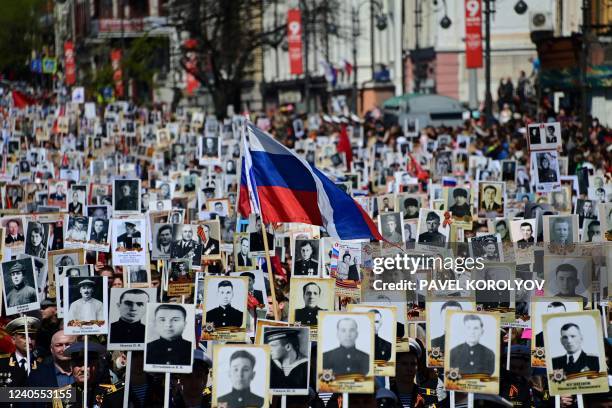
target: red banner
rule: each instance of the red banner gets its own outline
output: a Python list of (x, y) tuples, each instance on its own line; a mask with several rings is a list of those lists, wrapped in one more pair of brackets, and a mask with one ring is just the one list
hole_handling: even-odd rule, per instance
[(299, 9), (289, 9), (287, 16), (287, 28), (288, 48), (290, 67), (290, 74), (299, 75), (303, 73), (302, 52), (302, 30), (301, 13)]
[(120, 49), (112, 49), (111, 52), (111, 63), (113, 71), (113, 77), (115, 88), (115, 93), (117, 97), (123, 97), (124, 93), (123, 85), (122, 74), (121, 62), (122, 54)]
[(482, 0), (465, 0), (465, 24), (466, 64), (466, 69), (483, 68), (482, 28)]
[(67, 86), (71, 86), (75, 84), (76, 80), (76, 69), (75, 56), (74, 45), (72, 41), (66, 41), (64, 44), (64, 61), (65, 83)]

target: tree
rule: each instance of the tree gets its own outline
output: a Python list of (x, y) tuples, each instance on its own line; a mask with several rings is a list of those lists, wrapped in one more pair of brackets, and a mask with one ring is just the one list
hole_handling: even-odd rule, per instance
[[(263, 16), (274, 5), (275, 1), (252, 0), (175, 0), (169, 4), (170, 22), (180, 31), (189, 32), (189, 40), (184, 43), (181, 49), (180, 64), (185, 71), (191, 73), (203, 87), (209, 91), (213, 100), (216, 116), (225, 117), (227, 105), (232, 104), (239, 110), (241, 106), (241, 95), (244, 87), (244, 83), (253, 67), (255, 54), (267, 47), (275, 47), (280, 45), (286, 36), (286, 20), (280, 17), (276, 26), (264, 27)], [(327, 24), (317, 24), (317, 16), (331, 16), (338, 0), (300, 0), (300, 8), (308, 10), (309, 21), (304, 21), (303, 24), (311, 24), (313, 30), (324, 29), (327, 36)], [(198, 63), (195, 68), (189, 63), (192, 52), (196, 55)]]

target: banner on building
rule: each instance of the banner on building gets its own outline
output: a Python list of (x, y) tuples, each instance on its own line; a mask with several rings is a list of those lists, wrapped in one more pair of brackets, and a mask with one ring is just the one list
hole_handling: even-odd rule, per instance
[(289, 9), (287, 16), (287, 28), (288, 48), (290, 67), (290, 73), (294, 75), (299, 75), (303, 73), (302, 52), (302, 30), (301, 13), (299, 9)]
[(112, 49), (111, 52), (111, 63), (113, 71), (113, 77), (116, 97), (123, 97), (124, 93), (123, 84), (121, 62), (122, 54), (120, 49)]
[(466, 69), (483, 68), (482, 28), (482, 0), (465, 0), (465, 29), (466, 33), (465, 37), (466, 51)]
[(75, 56), (74, 45), (72, 41), (66, 41), (64, 44), (64, 60), (65, 80), (65, 84), (70, 87), (76, 83), (76, 67)]

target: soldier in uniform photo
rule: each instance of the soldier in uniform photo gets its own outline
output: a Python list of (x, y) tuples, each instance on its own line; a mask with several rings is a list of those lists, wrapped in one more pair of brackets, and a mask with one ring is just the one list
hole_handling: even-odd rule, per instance
[(321, 287), (317, 284), (311, 281), (302, 287), (303, 292), (304, 308), (298, 309), (295, 310), (295, 322), (299, 322), (303, 325), (314, 326), (318, 325), (318, 312), (327, 310), (319, 307), (318, 304), (321, 294)]
[(419, 235), (418, 242), (421, 243), (427, 243), (437, 245), (443, 245), (446, 239), (444, 235), (438, 231), (440, 224), (440, 216), (432, 211), (427, 214), (425, 222), (427, 228), (427, 232), (422, 233)]
[(160, 336), (157, 340), (147, 343), (146, 348), (146, 364), (173, 365), (190, 365), (192, 354), (192, 343), (182, 338), (183, 331), (186, 325), (187, 314), (185, 308), (177, 304), (161, 304), (156, 309), (154, 313), (154, 330)]
[(386, 214), (381, 216), (381, 224), (383, 230), (382, 233), (386, 240), (392, 243), (399, 244), (403, 243), (403, 240), (401, 231), (399, 228), (399, 218), (398, 214)]
[(206, 316), (206, 323), (213, 323), (215, 327), (241, 327), (243, 322), (243, 312), (234, 308), (231, 304), (234, 294), (234, 288), (232, 282), (229, 280), (223, 280), (217, 284), (217, 298), (219, 302), (219, 306), (207, 311)]
[[(4, 270), (5, 276), (4, 280), (6, 286), (5, 288), (7, 307), (13, 307), (32, 303), (37, 301), (37, 294), (35, 288), (29, 285), (27, 280), (25, 278), (25, 273), (28, 272), (27, 269), (22, 262), (17, 261), (7, 270), (9, 271)], [(30, 274), (28, 274), (30, 278), (34, 277)]]
[(192, 261), (192, 265), (199, 265), (202, 251), (202, 245), (192, 238), (194, 237), (193, 226), (185, 224), (181, 226), (181, 239), (174, 241), (171, 248), (171, 258), (176, 259), (188, 258)]
[(313, 243), (310, 241), (306, 241), (300, 245), (300, 252), (301, 258), (295, 261), (295, 265), (293, 274), (296, 276), (318, 276), (318, 262), (312, 259), (314, 258), (318, 259), (318, 247), (315, 255), (315, 249)]
[(139, 241), (141, 237), (141, 232), (136, 229), (136, 223), (126, 221), (124, 222), (125, 232), (117, 237), (117, 244), (123, 247), (128, 250), (136, 249), (140, 247)]
[(562, 369), (566, 375), (589, 371), (599, 372), (599, 357), (588, 354), (582, 350), (583, 338), (583, 334), (579, 326), (574, 323), (565, 323), (560, 330), (560, 341), (567, 354), (552, 358), (553, 370)]
[(108, 221), (100, 218), (95, 218), (93, 224), (90, 235), (89, 240), (99, 244), (103, 244), (107, 243), (108, 237)]
[(130, 180), (119, 180), (121, 181), (116, 181), (115, 186), (119, 190), (115, 192), (116, 195), (115, 210), (120, 211), (139, 211), (140, 209), (138, 205), (138, 196), (137, 198), (138, 191), (133, 187), (137, 187), (138, 183), (134, 181)]
[(538, 181), (541, 183), (558, 182), (558, 176), (554, 169), (551, 168), (551, 165), (553, 158), (549, 153), (541, 153), (537, 155), (539, 160), (538, 161), (537, 172), (538, 170)]
[(339, 342), (339, 347), (323, 353), (323, 369), (329, 369), (333, 370), (334, 375), (358, 374), (367, 375), (370, 369), (369, 364), (369, 354), (356, 348), (356, 341), (359, 334), (357, 322), (351, 318), (343, 318), (338, 321), (336, 326), (337, 330), (336, 336)]
[(264, 403), (264, 398), (251, 392), (250, 385), (256, 375), (255, 368), (256, 359), (252, 354), (245, 350), (237, 350), (230, 357), (230, 364), (228, 376), (232, 385), (232, 391), (222, 396), (218, 397), (218, 404), (224, 404), (229, 408), (238, 408), (255, 407), (262, 408)]
[(299, 337), (300, 329), (296, 328), (282, 328), (270, 327), (264, 333), (264, 344), (269, 344), (271, 356), (270, 388), (277, 389), (303, 389), (307, 388), (308, 380), (308, 356), (301, 350)]
[(533, 228), (530, 222), (524, 222), (520, 224), (520, 230), (522, 238), (521, 239), (517, 241), (517, 243), (520, 248), (524, 248), (533, 243), (534, 243), (535, 240), (533, 236)]
[(586, 303), (589, 299), (576, 293), (576, 289), (579, 285), (580, 281), (577, 268), (573, 265), (565, 262), (557, 267), (555, 273), (555, 280), (558, 291), (554, 296), (563, 298), (574, 297), (580, 298)]
[(202, 226), (204, 233), (206, 239), (202, 241), (202, 255), (206, 256), (213, 255), (219, 255), (220, 251), (219, 240), (214, 238), (211, 234), (211, 227), (207, 223)]
[(237, 265), (243, 267), (252, 266), (252, 262), (249, 256), (249, 238), (243, 236), (240, 240), (240, 249), (237, 255)]
[(495, 370), (495, 353), (484, 345), (480, 344), (480, 340), (484, 334), (484, 327), (480, 316), (469, 314), (463, 317), (465, 342), (455, 347), (450, 350), (450, 368), (458, 368), (461, 375), (470, 374), (483, 374), (492, 375)]
[(449, 211), (452, 213), (453, 217), (460, 218), (473, 215), (471, 213), (471, 206), (468, 202), (468, 193), (466, 189), (460, 188), (455, 188), (452, 193), (454, 202), (454, 204), (449, 207)]
[(20, 233), (20, 224), (16, 219), (12, 219), (7, 222), (6, 226), (7, 228), (5, 240), (5, 244), (9, 245), (19, 243), (25, 241), (25, 237), (23, 233)]
[(383, 323), (382, 320), (382, 315), (380, 311), (376, 309), (372, 309), (368, 311), (374, 314), (375, 341), (375, 360), (380, 360), (389, 361), (391, 357), (392, 346), (390, 342), (380, 337), (378, 333)]
[(140, 321), (145, 313), (147, 303), (150, 301), (148, 293), (140, 289), (129, 289), (121, 294), (117, 306), (120, 316), (116, 322), (111, 323), (109, 343), (143, 343), (145, 340), (145, 325)]
[(461, 311), (462, 307), (460, 303), (454, 300), (450, 300), (445, 302), (442, 306), (440, 310), (441, 322), (441, 326), (443, 330), (443, 334), (435, 338), (431, 339), (431, 348), (438, 347), (442, 353), (444, 352), (445, 346), (445, 333), (444, 331), (446, 327), (446, 311)]
[[(6, 325), (5, 330), (12, 339), (15, 347), (15, 351), (0, 358), (0, 387), (26, 387), (28, 376), (38, 369), (38, 363), (35, 352), (36, 338), (40, 325), (40, 320), (34, 317), (28, 316), (22, 316), (11, 321)], [(26, 339), (25, 332), (25, 325), (28, 324), (28, 335), (30, 339), (29, 345)], [(30, 364), (28, 367), (27, 356), (27, 350), (28, 346), (30, 350)]]

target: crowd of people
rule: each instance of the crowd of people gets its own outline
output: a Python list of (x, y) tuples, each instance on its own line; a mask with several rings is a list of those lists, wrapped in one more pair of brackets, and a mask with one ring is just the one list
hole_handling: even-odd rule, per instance
[[(74, 393), (72, 402), (64, 394), (46, 402), (31, 399), (14, 406), (91, 407), (253, 407), (403, 407), (498, 406), (553, 407), (557, 395), (561, 406), (608, 406), (611, 350), (608, 279), (611, 275), (612, 201), (611, 130), (592, 117), (584, 133), (576, 111), (564, 106), (555, 111), (549, 97), (533, 107), (530, 81), (522, 74), (515, 91), (509, 79), (499, 86), (499, 113), (491, 120), (474, 111), (462, 126), (406, 126), (376, 107), (360, 118), (353, 114), (299, 114), (288, 108), (271, 114), (248, 114), (219, 119), (196, 107), (182, 107), (173, 112), (119, 102), (103, 106), (92, 103), (15, 103), (8, 92), (0, 104), (0, 143), (2, 147), (0, 249), (3, 296), (0, 387), (51, 387)], [(294, 223), (264, 224), (255, 213), (245, 214), (249, 192), (242, 161), (247, 121), (293, 152), (304, 166), (319, 168), (344, 195), (349, 194), (376, 225), (385, 242), (365, 240), (341, 241), (317, 225)], [(480, 257), (484, 263), (483, 279), (545, 280), (544, 291), (446, 291), (375, 291), (372, 259), (406, 253)], [(462, 281), (470, 275), (455, 268), (423, 268), (412, 274), (393, 269), (380, 275), (386, 283), (426, 277)], [(584, 372), (605, 380), (592, 390), (571, 383), (579, 392), (563, 392), (555, 385)], [(484, 376), (482, 393), (448, 386), (469, 375)], [(307, 194), (283, 204), (286, 212), (318, 204)], [(272, 180), (282, 162), (269, 161), (271, 181), (292, 186), (291, 180)], [(566, 313), (568, 321), (557, 329), (547, 322)], [(342, 376), (356, 376), (356, 383), (341, 383)], [(555, 348), (543, 340), (561, 337)], [(585, 322), (596, 313), (598, 323), (590, 326)]]

